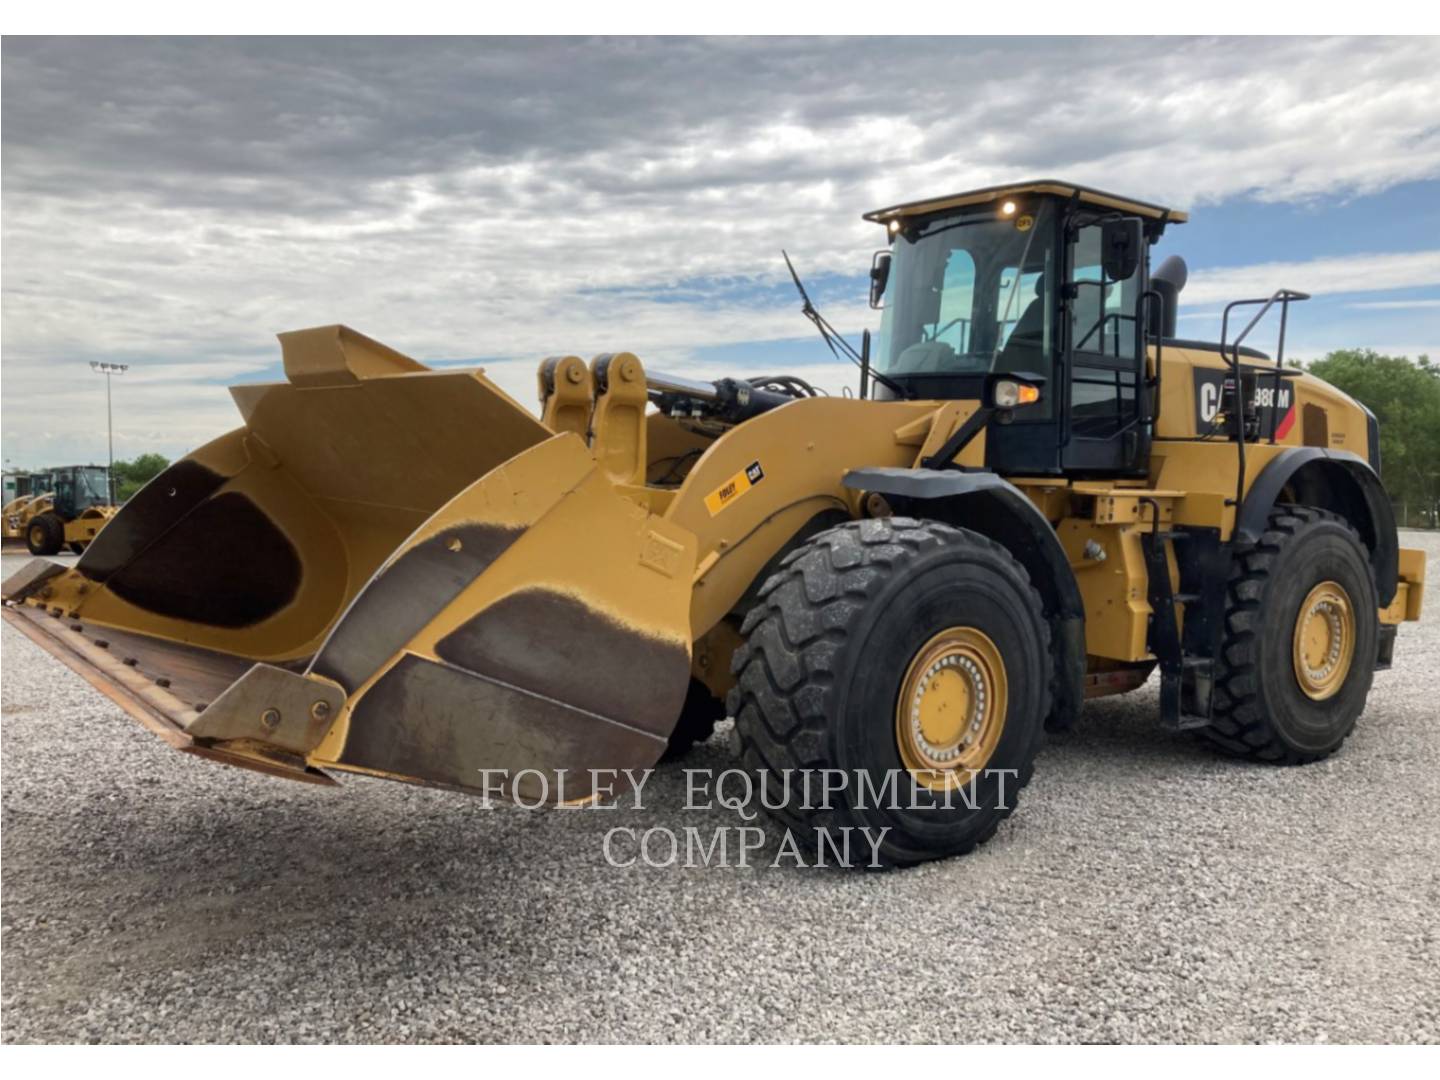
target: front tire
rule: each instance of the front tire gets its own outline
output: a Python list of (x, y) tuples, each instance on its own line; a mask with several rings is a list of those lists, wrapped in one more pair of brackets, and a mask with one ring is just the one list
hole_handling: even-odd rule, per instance
[(1281, 505), (1272, 514), (1258, 543), (1237, 553), (1228, 584), (1224, 638), (1217, 668), (1213, 723), (1200, 734), (1226, 754), (1281, 765), (1304, 764), (1325, 758), (1339, 749), (1363, 711), (1373, 679), (1379, 635), (1376, 589), (1366, 550), (1355, 531), (1342, 518), (1314, 508)]
[[(843, 829), (868, 829), (871, 839), (886, 831), (876, 854), (880, 865), (899, 866), (968, 852), (994, 835), (1032, 773), (1050, 703), (1052, 667), (1048, 623), (1024, 569), (1004, 548), (974, 532), (929, 521), (892, 518), (852, 522), (824, 531), (790, 554), (764, 586), (742, 629), (746, 639), (734, 658), (737, 683), (729, 698), (742, 762), (756, 777), (756, 791), (768, 792), (767, 807), (798, 843), (814, 851), (823, 833), (833, 843)], [(844, 776), (845, 789), (827, 800), (806, 796), (800, 777)], [(892, 778), (899, 798), (874, 798)], [(861, 865), (869, 861), (869, 849), (858, 841)]]
[(26, 545), (32, 555), (41, 556), (50, 556), (59, 552), (64, 542), (64, 524), (55, 514), (46, 512), (32, 519), (26, 528)]

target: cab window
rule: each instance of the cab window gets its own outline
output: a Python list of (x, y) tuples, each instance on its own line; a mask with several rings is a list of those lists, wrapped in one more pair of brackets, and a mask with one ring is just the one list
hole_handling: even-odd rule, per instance
[(1133, 360), (1135, 356), (1134, 310), (1139, 284), (1139, 269), (1127, 280), (1120, 282), (1106, 282), (1101, 267), (1101, 226), (1097, 224), (1081, 228), (1072, 250), (1072, 281), (1075, 286), (1075, 296), (1071, 306), (1071, 341), (1076, 352)]

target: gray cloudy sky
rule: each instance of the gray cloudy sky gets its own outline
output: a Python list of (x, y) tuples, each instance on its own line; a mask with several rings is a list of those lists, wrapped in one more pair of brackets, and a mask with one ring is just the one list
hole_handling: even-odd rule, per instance
[[(796, 312), (777, 253), (787, 246), (824, 294), (831, 319), (852, 332), (872, 321), (863, 304), (863, 273), (882, 236), (858, 214), (890, 201), (1054, 174), (1195, 210), (1194, 301), (1217, 301), (1234, 290), (1274, 288), (1272, 263), (1290, 263), (1291, 286), (1324, 281), (1338, 299), (1302, 341), (1317, 349), (1348, 343), (1440, 352), (1440, 112), (1440, 51), (1435, 40), (624, 40), (186, 40), (6, 39), (3, 44), (3, 443), (7, 463), (103, 458), (103, 387), (84, 362), (110, 358), (135, 365), (116, 385), (117, 455), (156, 449), (174, 456), (235, 425), (225, 383), (275, 374), (278, 330), (341, 321), (424, 360), (480, 358), (516, 396), (531, 400), (534, 362), (548, 353), (633, 349), (651, 364), (693, 372), (805, 365), (837, 386), (842, 378)], [(1248, 225), (1255, 214), (1300, 224), (1272, 235)], [(1413, 210), (1402, 228), (1378, 208), (1401, 197)]]

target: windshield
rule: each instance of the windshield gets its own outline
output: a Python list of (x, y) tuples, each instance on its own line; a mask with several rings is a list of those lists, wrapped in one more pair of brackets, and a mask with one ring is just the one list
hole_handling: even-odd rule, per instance
[(69, 513), (78, 513), (91, 506), (108, 503), (106, 470), (102, 467), (80, 467), (56, 476), (54, 486), (56, 505)]
[(107, 485), (107, 470), (100, 467), (87, 467), (80, 472), (79, 477), (81, 494), (86, 505), (96, 505), (108, 502)]
[(1053, 336), (1053, 247), (1048, 204), (999, 218), (994, 212), (955, 215), (926, 222), (917, 238), (895, 240), (875, 364), (878, 370), (890, 376), (983, 374), (992, 371), (1028, 371), (1048, 376)]

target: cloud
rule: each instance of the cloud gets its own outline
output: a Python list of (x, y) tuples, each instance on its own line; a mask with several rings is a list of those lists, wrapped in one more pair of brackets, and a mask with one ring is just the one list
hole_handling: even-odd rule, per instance
[[(1199, 271), (1191, 274), (1181, 297), (1186, 304), (1217, 303), (1241, 298), (1268, 296), (1280, 287), (1292, 288), (1315, 296), (1372, 292), (1414, 287), (1440, 285), (1440, 249), (1405, 253), (1360, 254), (1295, 262), (1277, 262)], [(1386, 301), (1354, 306), (1430, 306), (1418, 301), (1395, 302)]]
[[(6, 455), (22, 444), (60, 455), (79, 443), (44, 396), (60, 382), (70, 394), (69, 373), (90, 358), (129, 361), (125, 439), (143, 430), (172, 454), (231, 424), (222, 381), (258, 377), (278, 361), (274, 331), (342, 321), (418, 357), (485, 357), (523, 375), (526, 401), (534, 362), (548, 353), (633, 349), (654, 366), (692, 366), (701, 347), (808, 336), (777, 253), (789, 247), (842, 330), (865, 324), (862, 272), (881, 235), (858, 215), (878, 205), (1030, 175), (1061, 175), (1182, 207), (1242, 195), (1263, 200), (1341, 199), (1440, 174), (1440, 71), (1432, 39), (953, 39), (6, 39), (3, 44), (3, 330)], [(1197, 271), (1186, 299), (1222, 280)]]
[(1356, 302), (1347, 304), (1347, 308), (1371, 310), (1396, 310), (1429, 309), (1440, 308), (1440, 299), (1411, 299), (1408, 300)]

